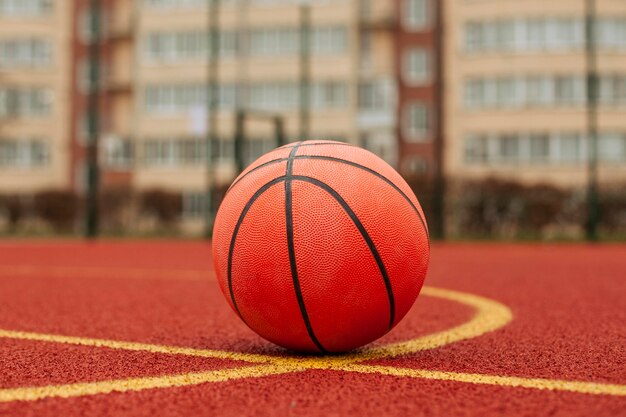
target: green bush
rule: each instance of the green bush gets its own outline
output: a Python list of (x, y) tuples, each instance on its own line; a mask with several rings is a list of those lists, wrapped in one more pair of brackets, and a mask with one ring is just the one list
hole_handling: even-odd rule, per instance
[(161, 225), (169, 227), (182, 216), (182, 197), (181, 193), (162, 190), (160, 189), (145, 190), (141, 195), (141, 209), (144, 213), (155, 216)]
[(135, 196), (131, 188), (123, 186), (105, 188), (100, 192), (98, 201), (100, 213), (101, 228), (110, 232), (119, 232), (127, 230), (129, 221), (128, 217), (135, 200)]
[(622, 233), (626, 231), (626, 182), (625, 184), (615, 185), (611, 187), (605, 187), (605, 189), (600, 192), (600, 213), (601, 225), (608, 233), (617, 232)]
[(75, 226), (79, 212), (79, 198), (73, 191), (59, 190), (47, 190), (35, 194), (33, 207), (36, 215), (45, 221), (57, 231), (61, 231), (66, 232), (70, 230)]
[(4, 212), (11, 232), (16, 230), (21, 220), (25, 217), (27, 210), (25, 199), (23, 196), (13, 194), (11, 195), (0, 195), (0, 211)]

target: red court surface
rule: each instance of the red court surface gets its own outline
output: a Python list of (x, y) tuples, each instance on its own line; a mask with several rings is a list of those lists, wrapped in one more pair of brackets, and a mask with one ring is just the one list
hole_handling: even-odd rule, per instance
[(626, 246), (451, 244), (433, 244), (430, 269), (423, 292), (404, 321), (386, 337), (354, 354), (328, 357), (296, 356), (257, 337), (230, 310), (219, 289), (211, 268), (210, 245), (198, 242), (139, 242), (135, 243), (23, 242), (0, 242), (0, 416), (88, 416), (92, 415), (149, 416), (371, 416), (626, 416)]

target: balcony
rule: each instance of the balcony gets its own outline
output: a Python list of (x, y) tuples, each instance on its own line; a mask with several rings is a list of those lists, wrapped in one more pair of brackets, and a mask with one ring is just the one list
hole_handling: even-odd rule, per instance
[(117, 67), (113, 73), (106, 74), (103, 78), (103, 87), (106, 92), (114, 94), (119, 93), (128, 93), (132, 92), (133, 88), (133, 81), (130, 69), (125, 65)]
[(394, 128), (396, 125), (396, 115), (395, 108), (390, 108), (386, 109), (361, 109), (358, 114), (357, 119), (357, 123), (359, 128), (364, 130), (373, 129)]
[(363, 30), (372, 30), (383, 31), (394, 30), (398, 27), (396, 16), (373, 16), (367, 17), (361, 16), (359, 20), (359, 27)]
[(119, 41), (127, 41), (132, 39), (134, 35), (134, 30), (136, 23), (135, 14), (129, 4), (133, 2), (116, 2), (119, 4), (114, 9), (108, 20), (107, 35), (107, 39), (112, 42)]
[(394, 30), (397, 26), (397, 21), (396, 12), (394, 6), (395, 2), (384, 0), (386, 1), (360, 0), (359, 21), (360, 28), (364, 30)]

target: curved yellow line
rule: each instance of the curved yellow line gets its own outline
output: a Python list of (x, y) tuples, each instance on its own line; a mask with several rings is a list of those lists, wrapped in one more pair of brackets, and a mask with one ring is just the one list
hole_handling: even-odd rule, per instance
[(57, 343), (156, 353), (181, 355), (234, 360), (256, 363), (293, 364), (305, 364), (310, 368), (322, 369), (342, 364), (403, 355), (436, 348), (462, 340), (476, 337), (504, 326), (512, 319), (512, 314), (507, 307), (493, 300), (457, 291), (427, 287), (423, 287), (422, 295), (458, 302), (469, 306), (477, 310), (474, 316), (469, 322), (453, 328), (407, 341), (355, 352), (351, 354), (321, 357), (285, 357), (237, 352), (149, 344), (143, 343), (47, 334), (0, 329), (0, 338), (7, 338)]
[(383, 366), (353, 364), (336, 369), (342, 371), (378, 374), (399, 377), (406, 377), (477, 384), (522, 388), (556, 391), (565, 391), (584, 394), (620, 396), (626, 396), (626, 385), (580, 381), (556, 380), (540, 378), (529, 378), (509, 376), (503, 376), (469, 373), (402, 368)]
[(126, 350), (233, 360), (264, 364), (223, 370), (189, 373), (177, 375), (149, 377), (38, 387), (26, 387), (0, 390), (0, 402), (17, 401), (29, 401), (56, 397), (65, 398), (116, 392), (139, 391), (149, 389), (187, 386), (245, 378), (253, 378), (316, 369), (320, 369), (421, 378), (528, 388), (561, 390), (592, 394), (624, 395), (626, 386), (572, 381), (565, 381), (420, 370), (359, 364), (365, 361), (384, 358), (391, 358), (440, 347), (456, 342), (476, 337), (498, 329), (510, 322), (513, 316), (510, 310), (500, 303), (483, 297), (451, 290), (425, 287), (421, 294), (466, 304), (477, 311), (469, 322), (444, 331), (403, 342), (367, 349), (347, 355), (320, 357), (286, 357), (149, 344), (5, 330), (0, 329), (0, 337)]
[(189, 373), (169, 376), (130, 378), (130, 379), (56, 385), (7, 389), (0, 390), (0, 402), (25, 401), (34, 401), (49, 398), (67, 398), (111, 393), (116, 392), (121, 393), (125, 392), (161, 388), (182, 387), (214, 382), (222, 382), (235, 379), (260, 377), (285, 373), (284, 368), (272, 365), (259, 365), (255, 366), (247, 366), (242, 368)]

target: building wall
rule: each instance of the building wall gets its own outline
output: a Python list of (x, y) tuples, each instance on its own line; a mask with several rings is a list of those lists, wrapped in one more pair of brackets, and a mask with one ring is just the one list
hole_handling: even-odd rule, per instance
[[(441, 91), (439, 35), (439, 12), (440, 2), (429, 0), (396, 0), (395, 4), (398, 24), (396, 34), (395, 51), (395, 76), (399, 83), (397, 136), (399, 143), (399, 169), (405, 176), (433, 176), (438, 163), (435, 145), (443, 140), (440, 125), (443, 120), (443, 115), (440, 111)], [(412, 106), (419, 106), (425, 108), (427, 120), (424, 133), (416, 136), (410, 132)], [(423, 13), (413, 12), (416, 16), (423, 15), (423, 19), (412, 24), (408, 16), (411, 12), (409, 8), (416, 8)], [(413, 54), (421, 55), (423, 61), (411, 64)], [(424, 75), (418, 76), (422, 71)]]
[[(549, 182), (561, 185), (582, 185), (586, 180), (586, 122), (584, 81), (585, 71), (584, 49), (583, 2), (494, 0), (457, 0), (445, 2), (445, 26), (446, 142), (445, 164), (447, 176), (453, 179), (480, 178), (495, 176), (531, 182)], [(600, 152), (605, 156), (600, 165), (601, 180), (610, 181), (626, 178), (626, 122), (623, 116), (624, 101), (621, 77), (616, 84), (601, 89), (601, 95), (617, 94), (617, 99), (606, 97), (606, 103), (600, 106), (599, 129), (601, 135), (614, 137), (600, 142)], [(614, 19), (613, 34), (601, 28), (598, 63), (600, 78), (610, 75), (626, 76), (626, 3), (612, 0), (598, 0), (598, 21)], [(485, 21), (492, 31), (495, 22), (514, 22), (508, 27), (501, 26), (499, 32), (487, 34), (486, 49), (476, 27)], [(546, 35), (542, 39), (541, 26), (545, 20)], [(468, 48), (468, 35), (473, 40)], [(484, 153), (482, 143), (488, 148)], [(471, 33), (468, 27), (474, 25)]]
[[(24, 0), (25, 9), (18, 11), (0, 10), (0, 45), (13, 42), (33, 39), (49, 43), (50, 60), (40, 65), (33, 65), (26, 63), (19, 64), (9, 57), (15, 54), (5, 51), (0, 59), (0, 91), (13, 91), (17, 90), (22, 91), (34, 88), (44, 92), (41, 100), (47, 102), (50, 110), (42, 115), (15, 114), (12, 110), (5, 109), (4, 114), (0, 114), (0, 191), (5, 192), (16, 192), (25, 193), (41, 189), (54, 188), (60, 189), (68, 187), (69, 167), (68, 139), (69, 135), (70, 89), (70, 43), (72, 23), (72, 12), (70, 2), (55, 2), (41, 13), (34, 13), (38, 4), (50, 4), (36, 0)], [(33, 140), (40, 143), (45, 155), (36, 162), (31, 159), (31, 153), (24, 144)], [(15, 146), (20, 147), (19, 157), (14, 154)], [(4, 95), (5, 105), (7, 101), (15, 102)], [(7, 106), (15, 108), (15, 103)]]
[[(226, 47), (220, 58), (219, 84), (237, 89), (236, 97), (220, 110), (218, 120), (218, 131), (221, 143), (214, 144), (215, 166), (209, 174), (201, 157), (192, 161), (167, 160), (154, 163), (152, 154), (161, 146), (167, 148), (171, 142), (194, 141), (202, 147), (206, 133), (204, 101), (195, 99), (194, 104), (161, 111), (150, 107), (149, 90), (154, 87), (191, 85), (194, 91), (205, 88), (207, 80), (207, 53), (182, 56), (167, 56), (177, 48), (153, 42), (154, 36), (195, 32), (205, 34), (208, 16), (206, 8), (194, 2), (185, 7), (157, 7), (144, 2), (139, 8), (135, 37), (136, 54), (134, 109), (136, 158), (132, 184), (139, 189), (161, 187), (178, 190), (190, 195), (203, 194), (209, 177), (219, 184), (226, 185), (235, 177), (232, 141), (234, 133), (236, 109), (262, 110), (284, 116), (287, 140), (299, 140), (299, 81), (301, 64), (296, 37), (299, 30), (300, 8), (290, 1), (262, 2), (252, 1), (239, 3), (223, 2), (220, 15), (221, 29), (224, 39), (239, 33), (236, 52)], [(395, 105), (396, 93), (393, 35), (389, 30), (370, 27), (369, 24), (394, 15), (393, 4), (383, 0), (372, 0), (370, 13), (367, 19), (362, 18), (362, 0), (341, 0), (332, 2), (313, 2), (311, 16), (313, 45), (316, 45), (316, 31), (327, 28), (346, 34), (327, 43), (319, 40), (319, 48), (331, 48), (330, 52), (321, 52), (312, 47), (310, 73), (312, 85), (339, 85), (317, 94), (314, 87), (311, 99), (310, 138), (334, 139), (363, 144), (386, 157), (391, 164), (397, 164)], [(274, 147), (273, 125), (266, 120), (251, 120), (246, 123), (246, 133), (249, 140), (258, 142), (248, 156), (248, 162)], [(273, 84), (289, 85), (288, 98), (293, 102), (274, 107), (271, 103), (258, 102), (255, 96), (258, 86)], [(274, 29), (291, 31), (281, 32), (282, 44), (277, 52), (269, 39), (265, 52), (261, 53), (258, 39)], [(338, 104), (317, 105), (316, 94), (343, 97)], [(366, 87), (375, 97), (371, 106), (362, 105), (360, 95)], [(369, 49), (365, 53), (360, 48), (366, 35)], [(376, 141), (364, 140), (376, 136)]]
[[(132, 176), (132, 153), (127, 152), (132, 148), (131, 138), (133, 134), (134, 116), (133, 112), (134, 89), (133, 71), (135, 45), (133, 23), (135, 16), (134, 2), (127, 0), (101, 0), (99, 39), (100, 60), (97, 91), (98, 113), (96, 122), (99, 133), (98, 140), (100, 167), (100, 181), (102, 187), (123, 186), (131, 186)], [(91, 42), (89, 16), (90, 0), (74, 1), (73, 20), (72, 54), (71, 115), (71, 154), (70, 181), (76, 191), (83, 192), (86, 188), (87, 149), (89, 145), (90, 81), (89, 69), (90, 49)]]

